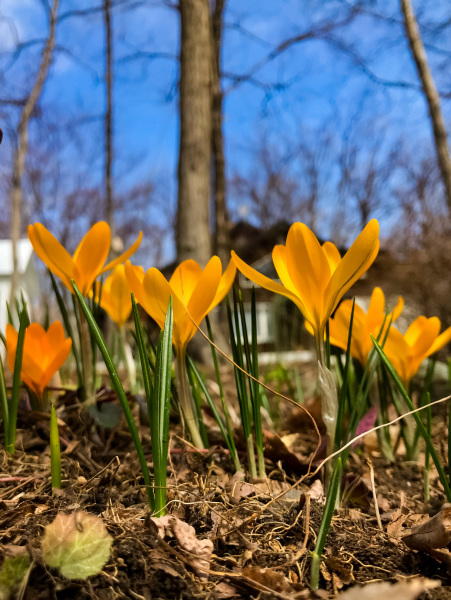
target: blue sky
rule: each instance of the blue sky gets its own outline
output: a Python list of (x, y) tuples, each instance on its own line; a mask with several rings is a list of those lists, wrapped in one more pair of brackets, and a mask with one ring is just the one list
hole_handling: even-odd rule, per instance
[[(263, 134), (277, 147), (294, 146), (299, 138), (314, 139), (319, 129), (329, 129), (339, 142), (343, 130), (367, 131), (369, 126), (383, 137), (382, 146), (389, 150), (394, 141), (402, 138), (403, 143), (416, 158), (431, 152), (432, 140), (424, 99), (418, 91), (386, 87), (373, 82), (347, 55), (325, 41), (313, 40), (295, 46), (254, 74), (259, 82), (286, 84), (266, 92), (256, 85), (244, 83), (226, 95), (224, 105), (224, 125), (227, 173), (246, 175), (254, 168), (255, 151)], [(114, 13), (115, 45), (115, 173), (117, 190), (124, 190), (136, 183), (148, 179), (156, 181), (162, 196), (175, 202), (178, 141), (177, 91), (179, 22), (177, 12), (150, 0), (143, 7), (130, 11), (116, 9)], [(80, 139), (61, 150), (61, 166), (66, 187), (70, 191), (81, 179), (85, 185), (99, 183), (102, 171), (102, 122), (82, 122), (86, 116), (100, 116), (104, 108), (103, 59), (103, 32), (101, 16), (97, 15), (67, 19), (59, 28), (54, 64), (40, 104), (47, 119), (55, 124), (73, 124)], [(282, 41), (305, 30), (320, 17), (338, 18), (344, 3), (340, 0), (228, 0), (225, 18), (223, 69), (228, 72), (246, 73)], [(396, 1), (386, 0), (369, 4), (376, 10), (398, 21), (390, 24), (364, 15), (338, 35), (365, 60), (365, 64), (380, 78), (417, 83), (416, 74), (404, 38)], [(13, 23), (21, 43), (41, 37), (46, 30), (46, 19), (39, 0), (0, 0), (0, 66), (4, 67), (16, 42), (8, 24)], [(3, 78), (3, 90), (9, 97), (21, 96), (35, 68), (40, 46), (31, 46)], [(414, 2), (425, 24), (450, 14), (447, 0)], [(93, 0), (61, 0), (60, 15), (75, 7), (81, 9), (99, 5)], [(430, 58), (440, 85), (450, 90), (449, 76), (438, 71), (439, 54), (430, 52)], [(444, 34), (443, 38), (433, 41), (442, 48), (450, 50), (450, 34)], [(137, 51), (159, 55), (151, 59), (130, 60)], [(327, 213), (335, 201), (324, 199), (323, 214)], [(451, 106), (449, 101), (442, 106), (449, 123)], [(169, 239), (166, 245), (166, 256), (170, 258), (172, 247)], [(329, 224), (324, 220), (321, 235), (327, 235)], [(371, 147), (371, 139), (362, 139), (362, 146)], [(150, 216), (158, 221), (158, 207)], [(228, 89), (231, 81), (224, 79), (223, 86)], [(392, 225), (392, 217), (387, 217), (387, 226)]]

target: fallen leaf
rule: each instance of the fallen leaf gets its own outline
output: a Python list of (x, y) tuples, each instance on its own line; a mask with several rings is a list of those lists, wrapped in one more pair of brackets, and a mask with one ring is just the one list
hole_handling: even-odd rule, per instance
[(51, 524), (47, 525), (41, 545), (45, 562), (51, 567), (58, 567), (62, 575), (70, 579), (85, 579), (100, 572), (108, 560), (113, 539), (107, 531), (102, 519), (83, 511), (79, 511), (68, 515), (59, 513)]
[(244, 481), (245, 474), (241, 471), (237, 471), (233, 476), (225, 485), (225, 489), (228, 494), (230, 501), (235, 504), (239, 503), (240, 499), (247, 497), (256, 493), (255, 486), (251, 485)]
[(401, 540), (410, 548), (418, 550), (426, 550), (444, 548), (451, 542), (451, 504), (444, 504), (440, 512), (425, 522), (413, 528), (410, 535), (404, 536)]
[(242, 572), (243, 576), (248, 578), (276, 592), (288, 592), (291, 588), (291, 583), (282, 573), (270, 568), (261, 568), (257, 566), (251, 566), (251, 565), (243, 568)]
[(392, 584), (388, 582), (382, 582), (372, 583), (365, 586), (355, 586), (338, 595), (336, 600), (379, 600), (382, 598), (385, 600), (413, 600), (426, 591), (441, 586), (440, 582), (427, 579), (418, 578), (411, 581)]
[(195, 572), (202, 577), (207, 577), (214, 545), (211, 540), (207, 539), (200, 540), (196, 539), (195, 528), (171, 515), (165, 516), (151, 519), (158, 529), (158, 534), (160, 538), (171, 537), (175, 537), (180, 547), (192, 555), (190, 558), (190, 563)]

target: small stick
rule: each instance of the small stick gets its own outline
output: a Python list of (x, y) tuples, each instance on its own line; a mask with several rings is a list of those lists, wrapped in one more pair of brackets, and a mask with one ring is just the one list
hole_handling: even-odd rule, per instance
[(374, 471), (373, 465), (371, 459), (367, 456), (366, 462), (370, 470), (370, 478), (374, 502), (376, 517), (379, 529), (383, 532), (383, 528), (381, 520), (377, 497), (376, 490), (375, 482)]

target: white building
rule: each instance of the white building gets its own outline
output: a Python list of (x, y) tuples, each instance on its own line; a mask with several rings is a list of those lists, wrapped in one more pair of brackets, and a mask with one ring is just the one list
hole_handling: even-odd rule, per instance
[[(35, 257), (32, 245), (28, 239), (20, 239), (17, 244), (19, 279), (19, 288), (17, 294), (19, 298), (22, 292), (30, 310), (30, 301), (36, 300), (40, 295), (40, 288), (38, 274), (36, 270)], [(12, 249), (12, 245), (11, 240), (0, 240), (0, 331), (4, 333), (8, 320), (7, 307), (6, 303), (10, 301), (11, 283), (11, 279), (13, 270)], [(16, 312), (13, 306), (13, 315)]]

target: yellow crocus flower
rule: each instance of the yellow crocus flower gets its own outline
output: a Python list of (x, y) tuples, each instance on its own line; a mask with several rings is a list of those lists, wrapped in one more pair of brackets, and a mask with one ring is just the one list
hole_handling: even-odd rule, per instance
[(74, 293), (71, 282), (72, 278), (83, 296), (87, 295), (91, 289), (96, 278), (102, 274), (115, 268), (133, 255), (139, 247), (142, 237), (142, 231), (132, 246), (117, 258), (105, 265), (106, 260), (110, 251), (111, 241), (111, 231), (109, 226), (106, 222), (102, 221), (97, 223), (88, 231), (79, 244), (72, 257), (53, 235), (40, 222), (28, 226), (28, 236), (37, 255), (55, 275), (61, 279), (70, 292)]
[[(64, 330), (60, 321), (55, 321), (46, 332), (39, 323), (33, 323), (28, 326), (25, 333), (21, 373), (21, 379), (35, 396), (42, 409), (46, 404), (44, 395), (45, 389), (53, 376), (57, 372), (67, 359), (71, 350), (72, 342), (71, 338), (65, 338)], [(11, 324), (7, 324), (6, 331), (7, 364), (13, 373), (14, 367), (18, 337), (18, 333)]]
[(96, 282), (96, 299), (98, 302), (100, 297), (100, 305), (107, 313), (113, 322), (115, 322), (119, 328), (123, 327), (130, 315), (132, 310), (131, 297), (131, 290), (125, 274), (125, 269), (124, 265), (119, 265), (114, 268), (113, 272), (105, 281), (101, 287), (99, 282)]
[[(383, 339), (390, 322), (394, 322), (402, 312), (404, 305), (403, 297), (399, 297), (396, 305), (392, 312), (386, 315), (385, 310), (385, 297), (381, 288), (375, 287), (372, 293), (368, 309), (366, 313), (359, 305), (355, 304), (350, 351), (352, 356), (365, 366), (370, 352), (374, 348), (370, 335), (378, 337), (385, 320), (384, 330), (381, 337)], [(347, 346), (353, 301), (345, 300), (338, 307), (333, 318), (329, 322), (330, 343), (345, 350)]]
[(372, 220), (366, 226), (342, 259), (334, 243), (326, 242), (321, 246), (313, 232), (304, 223), (295, 223), (290, 227), (285, 245), (275, 245), (272, 256), (275, 268), (281, 281), (280, 284), (263, 275), (245, 263), (232, 250), (232, 257), (237, 267), (246, 277), (262, 287), (290, 298), (298, 307), (313, 330), (317, 344), (318, 359), (321, 359), (325, 327), (329, 318), (346, 292), (372, 264), (379, 250), (379, 225), (377, 220)]
[(139, 272), (127, 261), (125, 265), (125, 272), (132, 292), (142, 307), (156, 322), (163, 330), (168, 303), (171, 296), (173, 300), (173, 343), (176, 354), (176, 373), (178, 396), (184, 419), (189, 430), (194, 444), (198, 448), (203, 448), (203, 442), (200, 433), (196, 406), (190, 388), (186, 371), (186, 348), (204, 317), (221, 302), (231, 288), (236, 272), (236, 268), (232, 260), (223, 274), (221, 260), (214, 255), (203, 270), (194, 260), (186, 260), (177, 267), (169, 281), (163, 275), (157, 268), (151, 268), (144, 274)]
[(163, 328), (169, 299), (172, 294), (173, 300), (173, 343), (177, 352), (184, 352), (188, 343), (197, 331), (197, 327), (207, 314), (222, 301), (230, 289), (236, 274), (236, 268), (232, 260), (223, 274), (221, 261), (218, 256), (213, 256), (203, 270), (194, 260), (186, 260), (177, 267), (169, 281), (164, 276), (157, 268), (151, 268), (146, 273), (139, 274), (128, 260), (125, 265), (125, 273), (132, 292), (145, 311)]
[(441, 322), (437, 317), (428, 318), (424, 316), (419, 316), (409, 327), (404, 335), (393, 327), (390, 330), (384, 348), (385, 353), (400, 377), (406, 389), (407, 389), (411, 380), (418, 370), (423, 360), (432, 355), (442, 348), (451, 341), (451, 326), (440, 334)]

